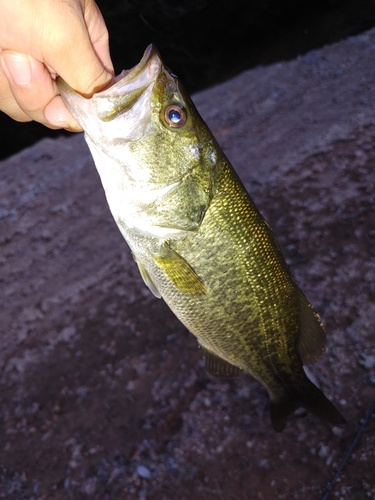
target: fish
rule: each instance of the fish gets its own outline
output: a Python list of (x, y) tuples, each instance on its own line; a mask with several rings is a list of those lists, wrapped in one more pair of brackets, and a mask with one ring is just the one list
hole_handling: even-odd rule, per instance
[(217, 377), (236, 377), (246, 370), (268, 390), (272, 426), (278, 433), (284, 429), (291, 414), (300, 407), (334, 424), (343, 424), (345, 420), (338, 410), (306, 375), (303, 365), (318, 359), (325, 349), (326, 337), (320, 318), (296, 283), (290, 272), (270, 227), (262, 216), (210, 130), (201, 117), (177, 76), (165, 66), (156, 48), (150, 44), (137, 66), (119, 75), (110, 87), (86, 98), (73, 90), (59, 76), (57, 83), (62, 99), (82, 128), (104, 188), (109, 206), (116, 223), (130, 248), (144, 282), (155, 296), (163, 299), (178, 318), (197, 339), (203, 351), (207, 373)]

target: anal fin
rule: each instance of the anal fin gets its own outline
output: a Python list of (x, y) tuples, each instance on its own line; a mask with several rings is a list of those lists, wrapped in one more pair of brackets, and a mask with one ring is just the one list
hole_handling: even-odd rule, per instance
[(207, 349), (203, 348), (204, 350), (205, 364), (207, 372), (211, 375), (217, 377), (223, 377), (227, 378), (236, 377), (240, 375), (243, 371), (242, 369), (224, 360), (218, 356)]

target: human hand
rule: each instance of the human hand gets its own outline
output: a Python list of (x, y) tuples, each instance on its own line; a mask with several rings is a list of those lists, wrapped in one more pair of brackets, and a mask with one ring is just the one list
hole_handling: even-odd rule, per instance
[(72, 131), (78, 131), (82, 129), (64, 105), (55, 82), (56, 75), (60, 76), (75, 90), (85, 96), (89, 97), (109, 84), (113, 77), (113, 66), (110, 58), (107, 29), (99, 9), (93, 0), (0, 0), (0, 109), (14, 119), (22, 122), (35, 120), (52, 129), (65, 128)]

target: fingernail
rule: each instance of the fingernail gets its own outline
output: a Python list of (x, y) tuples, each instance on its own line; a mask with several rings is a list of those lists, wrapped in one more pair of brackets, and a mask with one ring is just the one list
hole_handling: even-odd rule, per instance
[(75, 130), (80, 128), (79, 124), (72, 118), (68, 121), (64, 115), (62, 114), (57, 114), (52, 117), (48, 119), (48, 120), (51, 125), (66, 129), (71, 129)]
[(1, 56), (2, 67), (8, 79), (16, 85), (28, 85), (31, 83), (32, 75), (31, 62), (29, 56), (21, 54), (12, 54), (8, 53)]
[(44, 115), (47, 120), (50, 124), (59, 128), (69, 129), (74, 130), (81, 130), (81, 128), (74, 118), (65, 107), (62, 103), (58, 103), (57, 105), (46, 107), (44, 111)]

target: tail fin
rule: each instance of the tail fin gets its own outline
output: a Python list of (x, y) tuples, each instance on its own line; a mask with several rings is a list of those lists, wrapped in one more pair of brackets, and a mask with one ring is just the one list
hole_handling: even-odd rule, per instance
[(298, 398), (292, 399), (284, 398), (277, 401), (270, 401), (270, 407), (271, 419), (272, 425), (275, 431), (280, 432), (285, 428), (288, 417), (301, 406), (320, 418), (335, 424), (345, 424), (345, 419), (344, 418), (337, 409), (315, 385), (306, 378), (303, 389)]

